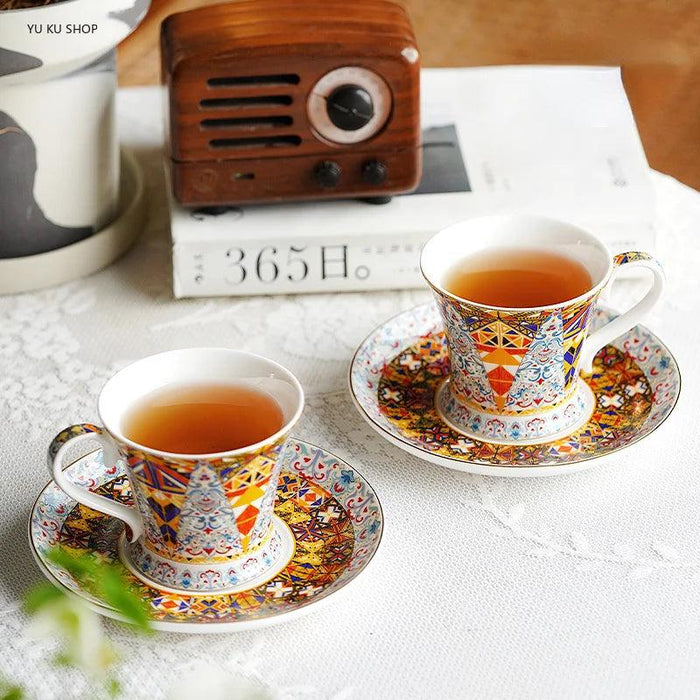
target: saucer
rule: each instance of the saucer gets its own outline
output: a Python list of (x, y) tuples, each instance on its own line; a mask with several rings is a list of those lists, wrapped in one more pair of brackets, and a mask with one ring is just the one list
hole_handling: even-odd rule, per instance
[[(595, 397), (595, 406), (588, 422), (567, 436), (550, 442), (531, 445), (505, 445), (471, 439), (453, 429), (439, 417), (435, 405), (436, 393), (449, 373), (449, 359), (441, 320), (436, 306), (431, 302), (401, 313), (374, 330), (358, 347), (350, 367), (350, 391), (357, 408), (372, 427), (387, 440), (415, 456), (451, 469), (479, 474), (501, 476), (540, 476), (573, 472), (592, 466), (593, 461), (611, 454), (646, 437), (666, 419), (675, 406), (680, 390), (680, 374), (676, 361), (666, 347), (645, 327), (637, 326), (600, 351), (596, 357), (592, 374), (583, 378)], [(592, 321), (593, 329), (617, 315), (599, 307)]]
[[(126, 579), (146, 603), (153, 628), (161, 630), (194, 633), (215, 633), (243, 630), (288, 620), (307, 611), (347, 585), (367, 566), (378, 548), (383, 528), (383, 517), (379, 501), (373, 489), (354, 468), (321, 448), (290, 437), (285, 449), (278, 487), (275, 514), (293, 537), (291, 558), (281, 570), (247, 589), (233, 593), (196, 595), (178, 594), (154, 587), (135, 577), (122, 562), (118, 553), (123, 524), (118, 520), (76, 503), (52, 481), (44, 488), (33, 507), (29, 524), (29, 540), (34, 557), (42, 571), (51, 582), (83, 599), (92, 609), (105, 616), (119, 619), (118, 613), (84, 587), (65, 570), (46, 558), (50, 551), (59, 546), (120, 564)], [(133, 504), (129, 481), (121, 466), (108, 468), (102, 463), (101, 450), (97, 450), (66, 467), (71, 479), (97, 493), (126, 504)]]

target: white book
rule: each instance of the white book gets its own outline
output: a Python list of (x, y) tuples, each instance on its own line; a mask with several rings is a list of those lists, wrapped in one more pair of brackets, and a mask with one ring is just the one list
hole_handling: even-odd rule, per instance
[(489, 213), (533, 212), (568, 220), (597, 232), (613, 251), (641, 249), (654, 252), (654, 200), (648, 167), (618, 68), (522, 66), (456, 69), (425, 69), (421, 78), (422, 127), (424, 131), (424, 177), (416, 193), (395, 197), (384, 206), (353, 200), (294, 203), (233, 208), (217, 215), (182, 207), (170, 197), (175, 297), (371, 290), (420, 287), (424, 285), (418, 266), (420, 247), (439, 229), (462, 219)]

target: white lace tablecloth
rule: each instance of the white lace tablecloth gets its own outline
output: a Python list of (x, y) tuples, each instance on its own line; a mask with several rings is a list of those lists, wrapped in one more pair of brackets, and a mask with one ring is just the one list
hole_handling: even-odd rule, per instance
[[(30, 641), (22, 633), (27, 620), (17, 606), (25, 589), (41, 578), (26, 544), (27, 517), (37, 494), (47, 481), (45, 449), (53, 434), (68, 424), (96, 419), (95, 400), (103, 382), (120, 366), (154, 352), (196, 345), (224, 345), (261, 353), (288, 366), (304, 383), (309, 400), (296, 436), (328, 448), (358, 468), (376, 488), (385, 512), (386, 530), (376, 561), (333, 603), (297, 621), (255, 632), (198, 637), (162, 633), (146, 641), (109, 622), (109, 631), (123, 655), (120, 672), (126, 698), (164, 699), (174, 680), (210, 660), (215, 666), (263, 676), (282, 698), (647, 698), (700, 696), (700, 390), (700, 374), (694, 364), (699, 347), (700, 195), (669, 177), (653, 174), (658, 200), (659, 255), (669, 274), (669, 294), (647, 323), (671, 349), (684, 373), (681, 399), (671, 418), (649, 438), (616, 454), (608, 463), (575, 475), (533, 480), (485, 478), (448, 471), (409, 456), (376, 436), (353, 407), (345, 383), (354, 347), (382, 320), (430, 297), (424, 291), (176, 301), (172, 297), (168, 239), (159, 147), (160, 132), (155, 91), (131, 90), (120, 94), (122, 138), (140, 158), (150, 187), (151, 221), (135, 248), (110, 268), (81, 281), (40, 292), (0, 298), (0, 670), (40, 699), (91, 698), (81, 677), (50, 665), (50, 643)], [(639, 291), (634, 283), (620, 282), (612, 298), (623, 307)]]

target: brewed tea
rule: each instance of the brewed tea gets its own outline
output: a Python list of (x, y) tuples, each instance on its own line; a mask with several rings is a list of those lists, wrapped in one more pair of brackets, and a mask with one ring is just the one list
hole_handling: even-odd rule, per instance
[(444, 288), (452, 294), (466, 300), (490, 306), (516, 308), (547, 306), (570, 300), (590, 290), (592, 286), (591, 276), (585, 267), (579, 262), (562, 254), (543, 249), (523, 248), (493, 248), (462, 259), (455, 263), (446, 274)]
[(262, 391), (243, 384), (193, 384), (168, 387), (148, 394), (132, 407), (122, 423), (122, 431), (128, 439), (152, 449), (185, 454), (203, 454), (227, 451), (254, 444), (276, 433), (284, 424), (282, 409), (274, 398)]

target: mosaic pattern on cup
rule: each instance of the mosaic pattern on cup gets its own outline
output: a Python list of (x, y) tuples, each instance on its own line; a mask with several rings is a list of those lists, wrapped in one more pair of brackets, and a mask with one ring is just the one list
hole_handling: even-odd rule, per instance
[[(269, 534), (272, 512), (269, 505), (274, 498), (279, 471), (278, 457), (285, 444), (285, 437), (263, 445), (257, 452), (216, 459), (181, 459), (158, 457), (117, 441), (120, 455), (132, 471), (136, 503), (143, 520), (145, 537), (144, 546), (156, 556), (176, 562), (217, 564), (242, 555), (244, 551), (258, 547)], [(69, 427), (55, 438), (49, 450), (49, 459), (53, 459), (59, 447), (76, 434), (103, 432), (93, 424), (81, 424)]]
[(435, 293), (436, 301), (451, 343), (453, 361), (451, 391), (459, 402), (488, 413), (519, 415), (541, 412), (571, 397), (575, 387), (578, 360), (586, 332), (589, 318), (598, 294), (576, 303), (542, 311), (510, 311), (490, 309)]

